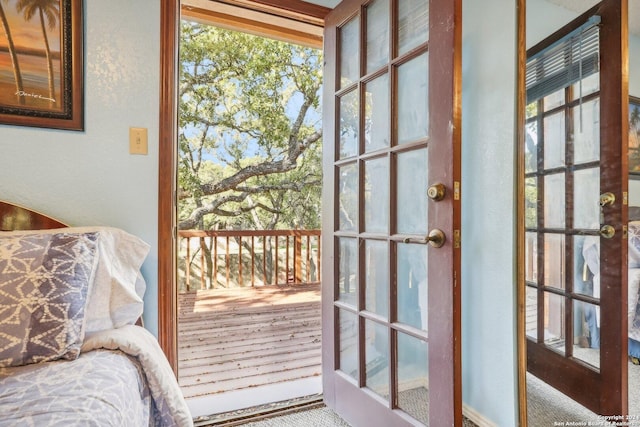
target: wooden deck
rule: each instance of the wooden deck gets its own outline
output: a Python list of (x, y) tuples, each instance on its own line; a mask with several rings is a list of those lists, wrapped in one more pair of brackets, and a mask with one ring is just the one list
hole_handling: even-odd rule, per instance
[(321, 328), (320, 285), (316, 284), (206, 290), (178, 294), (178, 353), (179, 383), (187, 399), (321, 375)]

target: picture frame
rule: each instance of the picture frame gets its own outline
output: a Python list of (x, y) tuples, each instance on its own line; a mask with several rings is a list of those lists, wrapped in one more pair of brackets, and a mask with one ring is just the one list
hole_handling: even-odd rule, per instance
[(37, 1), (1, 0), (0, 5), (0, 124), (49, 128), (80, 131), (84, 130), (84, 76), (83, 17), (82, 0), (63, 0)]
[(628, 161), (629, 179), (640, 180), (640, 98), (634, 97), (629, 97), (629, 127), (628, 150)]

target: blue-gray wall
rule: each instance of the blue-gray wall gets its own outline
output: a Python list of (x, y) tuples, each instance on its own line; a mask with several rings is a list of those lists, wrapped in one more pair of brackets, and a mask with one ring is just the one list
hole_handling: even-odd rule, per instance
[[(160, 4), (159, 0), (85, 0), (85, 132), (75, 132), (0, 125), (0, 198), (41, 211), (73, 225), (99, 224), (119, 227), (139, 236), (153, 247), (143, 267), (143, 273), (148, 282), (145, 321), (150, 330), (157, 334), (157, 232), (158, 148)], [(149, 156), (128, 155), (128, 127), (146, 127), (149, 131)]]

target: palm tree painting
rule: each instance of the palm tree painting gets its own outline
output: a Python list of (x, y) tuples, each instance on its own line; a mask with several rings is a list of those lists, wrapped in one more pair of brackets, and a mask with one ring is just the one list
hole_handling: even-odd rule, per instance
[(41, 127), (71, 130), (84, 130), (84, 97), (83, 0), (0, 0), (0, 124)]
[(0, 0), (0, 19), (3, 31), (0, 35), (0, 105), (20, 107), (26, 107), (33, 110), (60, 111), (64, 106), (61, 97), (63, 88), (62, 73), (63, 69), (61, 4), (64, 0)]

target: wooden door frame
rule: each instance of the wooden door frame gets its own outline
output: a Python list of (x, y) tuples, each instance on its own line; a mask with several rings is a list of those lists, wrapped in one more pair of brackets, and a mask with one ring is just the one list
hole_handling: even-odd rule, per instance
[[(518, 363), (520, 426), (526, 426), (527, 403), (526, 392), (526, 377), (528, 358), (526, 332), (526, 302), (524, 248), (525, 237), (524, 216), (524, 170), (524, 120), (526, 105), (525, 87), (526, 53), (526, 0), (518, 0), (518, 78), (517, 133), (518, 137), (517, 152), (517, 192), (518, 196), (517, 211), (517, 249)], [(614, 115), (610, 123), (600, 123), (600, 140), (607, 141), (625, 138), (628, 112), (628, 32), (625, 24), (628, 20), (628, 3), (617, 0), (603, 0), (596, 8), (604, 22), (613, 22), (618, 19), (623, 22), (620, 39), (607, 36), (601, 49), (601, 72), (611, 76), (606, 85), (600, 86), (601, 111), (608, 109), (615, 112), (620, 103), (619, 115)], [(618, 401), (617, 396), (626, 396), (628, 389), (626, 350), (626, 339), (615, 339), (609, 334), (603, 334), (603, 347), (619, 349), (621, 358), (614, 363), (602, 363), (601, 370), (603, 378), (612, 380), (605, 384), (619, 391), (615, 396), (600, 396), (593, 398), (583, 394), (570, 396), (584, 404), (598, 406), (603, 415), (617, 415), (628, 411), (627, 401)], [(627, 288), (626, 283), (615, 285), (611, 294), (603, 295), (601, 302), (602, 312), (612, 313), (611, 327), (617, 326), (621, 332), (627, 330), (627, 316), (622, 314), (621, 301), (626, 301)], [(606, 179), (601, 176), (601, 193), (611, 191), (623, 200), (628, 190), (621, 168), (607, 171)], [(605, 163), (609, 159), (625, 165), (627, 161), (627, 148), (622, 143), (620, 149), (601, 154), (601, 161)], [(614, 259), (620, 259), (626, 250), (617, 238), (602, 242)], [(604, 267), (601, 271), (603, 284), (607, 275), (619, 275), (625, 280), (627, 275), (625, 262), (621, 271)], [(628, 212), (624, 209), (614, 215), (614, 224), (626, 225)], [(623, 237), (624, 230), (616, 226), (616, 232)], [(591, 376), (586, 383), (594, 383), (599, 381)], [(590, 390), (591, 386), (585, 385), (582, 390)], [(616, 95), (624, 102), (616, 102)], [(558, 357), (559, 365), (565, 362)], [(557, 377), (563, 376), (560, 370)]]

